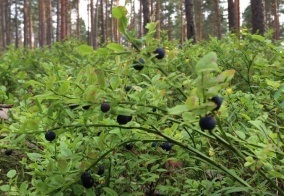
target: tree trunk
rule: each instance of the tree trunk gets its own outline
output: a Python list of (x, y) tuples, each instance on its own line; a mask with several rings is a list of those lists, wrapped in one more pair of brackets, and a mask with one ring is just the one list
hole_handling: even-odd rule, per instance
[(95, 50), (95, 45), (93, 39), (96, 39), (94, 31), (95, 30), (94, 27), (95, 29), (94, 25), (95, 27), (94, 14), (94, 1), (92, 0), (90, 0), (90, 7), (89, 11), (90, 9), (89, 15), (90, 13), (90, 23), (91, 25), (89, 35), (89, 39), (90, 45), (92, 45)]
[(216, 18), (217, 34), (218, 39), (221, 39), (222, 34), (221, 33), (221, 22), (220, 13), (219, 4), (219, 0), (215, 0), (215, 6)]
[(60, 24), (61, 20), (61, 16), (60, 12), (61, 8), (60, 1), (62, 0), (57, 0), (57, 21), (56, 36), (56, 41), (60, 41), (61, 39), (61, 30), (60, 32), (61, 26)]
[(104, 9), (104, 4), (103, 0), (100, 0), (100, 8), (101, 16), (100, 20), (101, 22), (101, 34), (102, 38), (101, 40), (101, 44), (102, 46), (105, 42), (105, 22), (104, 15), (104, 11), (103, 7)]
[(158, 23), (157, 24), (157, 31), (156, 29), (157, 33), (157, 39), (160, 39), (161, 25), (161, 14), (160, 16), (161, 9), (160, 11), (161, 5), (161, 0), (157, 0), (156, 5), (156, 19)]
[(32, 6), (31, 1), (29, 1), (28, 6), (28, 29), (29, 33), (28, 34), (28, 46), (29, 44), (30, 48), (33, 48), (33, 43), (35, 43), (35, 35), (32, 33), (34, 33), (33, 30), (33, 25), (32, 10)]
[(60, 0), (61, 10), (60, 15), (61, 15), (60, 19), (61, 17), (60, 34), (60, 40), (65, 40), (66, 38), (66, 12), (65, 14), (66, 10), (66, 1), (64, 0)]
[(28, 0), (24, 0), (23, 11), (24, 9), (24, 47), (28, 47), (29, 45), (28, 36), (29, 38), (29, 30), (28, 23), (29, 25), (28, 10)]
[(76, 37), (79, 41), (80, 39), (80, 14), (79, 10), (80, 0), (77, 0), (76, 3), (76, 11), (77, 15), (76, 22)]
[(109, 41), (108, 36), (108, 28), (109, 30), (108, 25), (109, 21), (108, 8), (108, 0), (106, 0), (105, 9), (105, 43), (107, 43)]
[(235, 10), (236, 12), (234, 0), (228, 0), (228, 16), (229, 26), (229, 30), (233, 33), (237, 32), (236, 31), (236, 15)]
[(44, 0), (39, 0), (39, 27), (40, 31), (39, 42), (40, 47), (43, 47), (45, 44), (46, 39), (45, 38), (46, 33), (45, 30), (45, 7)]
[[(111, 30), (111, 42), (115, 41), (114, 40), (114, 33), (115, 35), (114, 27), (114, 23), (115, 19), (112, 17), (111, 18), (111, 22), (110, 26)], [(111, 0), (111, 11), (113, 7), (113, 0)]]
[(46, 31), (47, 29), (46, 38), (46, 43), (49, 47), (51, 45), (52, 41), (53, 30), (52, 17), (52, 7), (51, 0), (48, 0), (47, 3), (47, 27)]
[(15, 0), (15, 48), (18, 48), (19, 46), (19, 36), (18, 29), (19, 31), (18, 24), (18, 0)]
[(192, 39), (194, 44), (195, 42), (196, 44), (196, 33), (195, 28), (194, 13), (193, 0), (185, 0), (185, 10), (186, 14), (187, 28), (187, 39)]
[(183, 37), (184, 39), (183, 30), (183, 12), (184, 14), (183, 7), (183, 0), (180, 0), (180, 42), (182, 45), (184, 40)]
[(7, 43), (6, 45), (7, 38), (6, 40), (6, 20), (5, 16), (6, 18), (5, 7), (6, 7), (4, 1), (1, 1), (1, 29), (2, 39), (2, 43), (3, 47), (6, 47)]
[(264, 35), (265, 31), (265, 20), (264, 9), (264, 5), (263, 0), (251, 0), (251, 4), (252, 18), (252, 33), (255, 34), (257, 33), (261, 35)]
[(142, 37), (143, 32), (141, 31), (143, 31), (142, 26), (142, 0), (140, 0), (139, 7), (139, 11), (138, 9), (139, 15), (139, 22), (138, 26), (139, 24), (138, 29), (138, 33), (139, 37)]
[(148, 30), (147, 31), (146, 26), (150, 21), (150, 10), (149, 5), (150, 7), (149, 0), (141, 0), (143, 8), (143, 28), (144, 34), (146, 34)]
[(10, 45), (11, 43), (11, 31), (10, 33), (11, 29), (11, 2), (12, 4), (11, 0), (6, 0), (5, 13), (5, 17), (6, 23), (5, 25), (6, 29), (5, 33), (6, 31), (6, 45)]
[(239, 38), (240, 30), (240, 7), (239, 0), (235, 0), (235, 17), (236, 23), (235, 21), (236, 26), (235, 29), (238, 36)]
[(274, 0), (273, 6), (274, 18), (274, 27), (275, 31), (274, 34), (274, 38), (275, 40), (279, 40), (280, 38), (280, 27), (279, 20), (278, 5), (278, 1), (276, 0)]

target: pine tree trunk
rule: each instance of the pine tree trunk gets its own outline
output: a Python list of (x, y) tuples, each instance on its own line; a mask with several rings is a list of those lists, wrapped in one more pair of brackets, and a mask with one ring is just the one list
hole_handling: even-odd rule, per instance
[(105, 9), (105, 42), (106, 44), (109, 40), (108, 39), (108, 25), (109, 21), (108, 10), (108, 0), (106, 0)]
[(98, 42), (99, 44), (98, 39), (98, 29), (99, 25), (98, 24), (99, 8), (99, 0), (97, 0), (96, 3), (95, 13), (94, 22), (94, 31), (93, 44), (95, 48), (96, 49), (97, 49), (99, 45)]
[(184, 39), (183, 30), (183, 22), (184, 24), (183, 19), (183, 12), (184, 14), (183, 7), (183, 0), (180, 0), (180, 42), (182, 45), (184, 40), (183, 37)]
[(280, 38), (280, 29), (279, 18), (278, 9), (279, 11), (278, 6), (278, 1), (276, 0), (274, 0), (273, 6), (274, 18), (274, 30), (275, 30), (274, 34), (274, 38), (275, 40), (279, 40)]
[(194, 44), (195, 42), (196, 44), (196, 32), (195, 28), (194, 13), (193, 0), (185, 0), (185, 10), (186, 14), (187, 28), (187, 39), (192, 39)]
[(49, 47), (51, 45), (52, 41), (53, 28), (52, 21), (52, 7), (51, 0), (48, 0), (47, 3), (46, 9), (47, 11), (47, 27), (46, 31), (47, 29), (46, 36), (46, 43)]
[(59, 18), (61, 18), (60, 33), (60, 40), (65, 40), (66, 38), (66, 12), (65, 14), (66, 10), (66, 1), (64, 0), (60, 0), (60, 2), (61, 8), (60, 6), (61, 11), (60, 13), (61, 17)]
[(148, 30), (146, 27), (146, 26), (150, 21), (150, 15), (149, 0), (141, 0), (143, 9), (143, 30), (144, 34), (146, 34)]
[(5, 13), (6, 24), (5, 25), (6, 29), (5, 33), (6, 31), (6, 45), (10, 45), (11, 43), (11, 31), (10, 33), (11, 27), (11, 2), (12, 4), (11, 0), (6, 0)]
[(29, 30), (28, 23), (29, 25), (28, 10), (28, 0), (24, 0), (24, 4), (23, 8), (24, 12), (24, 47), (28, 47), (29, 45), (28, 39), (29, 35)]
[(234, 0), (228, 0), (228, 16), (229, 26), (229, 30), (234, 33), (236, 32), (236, 20), (235, 5)]
[(61, 26), (61, 16), (60, 12), (61, 8), (60, 1), (62, 0), (57, 0), (57, 20), (56, 35), (56, 41), (60, 41), (61, 39), (61, 30), (60, 32)]
[(94, 31), (95, 30), (94, 27), (95, 29), (94, 25), (95, 27), (94, 14), (94, 1), (92, 0), (90, 0), (90, 10), (89, 8), (90, 12), (89, 11), (90, 15), (90, 21), (91, 25), (89, 35), (89, 39), (90, 45), (92, 45), (94, 49), (96, 49), (95, 46), (93, 39), (96, 39)]
[(76, 37), (79, 41), (80, 39), (80, 14), (79, 10), (80, 0), (77, 0), (76, 3), (76, 11), (77, 15), (76, 22)]
[(6, 18), (5, 7), (6, 7), (4, 1), (1, 1), (1, 9), (0, 7), (1, 11), (1, 29), (2, 39), (2, 43), (3, 47), (6, 47), (7, 43), (6, 45), (7, 38), (6, 40), (6, 20), (5, 16)]
[(221, 29), (221, 22), (220, 13), (219, 4), (219, 0), (215, 0), (215, 6), (216, 18), (217, 34), (218, 39), (221, 39), (222, 34)]
[(18, 30), (19, 32), (18, 23), (18, 0), (15, 0), (15, 48), (18, 48), (19, 46), (19, 34)]
[[(115, 35), (114, 28), (114, 23), (115, 19), (112, 17), (111, 16), (111, 21), (109, 22), (111, 22), (110, 26), (111, 30), (110, 33), (111, 31), (111, 42), (114, 42), (114, 33)], [(111, 0), (111, 9), (109, 10), (112, 10), (113, 6), (113, 0)]]
[(235, 21), (236, 26), (235, 29), (238, 37), (239, 37), (240, 31), (240, 5), (239, 0), (235, 0), (235, 17), (236, 23)]
[(105, 41), (105, 25), (104, 12), (104, 8), (103, 10), (104, 6), (104, 1), (102, 0), (100, 0), (100, 5), (101, 19), (100, 17), (101, 25), (101, 34), (102, 38), (101, 41), (101, 45), (104, 45)]
[(141, 31), (143, 31), (142, 26), (142, 19), (143, 21), (142, 16), (142, 0), (140, 0), (139, 7), (139, 20), (138, 33), (139, 37), (142, 37), (143, 32)]
[(264, 9), (264, 5), (263, 0), (251, 0), (251, 4), (252, 18), (252, 33), (255, 34), (257, 33), (261, 35), (264, 35), (265, 31), (265, 20)]
[(45, 36), (46, 35), (45, 28), (45, 7), (44, 0), (39, 0), (39, 27), (40, 31), (39, 42), (40, 47), (43, 47), (45, 44), (45, 39), (46, 41)]
[(157, 26), (157, 38), (160, 39), (161, 25), (161, 17), (160, 13), (161, 5), (161, 0), (157, 0), (156, 7), (156, 11), (157, 9), (156, 14), (156, 19), (158, 23)]

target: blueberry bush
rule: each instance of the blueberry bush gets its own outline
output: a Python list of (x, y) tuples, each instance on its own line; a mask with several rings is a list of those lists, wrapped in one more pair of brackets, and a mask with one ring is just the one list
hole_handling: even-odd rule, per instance
[(9, 111), (9, 119), (1, 122), (0, 191), (2, 195), (168, 195), (284, 195), (284, 154), (283, 150), (284, 138), (284, 102), (283, 67), (281, 63), (284, 55), (282, 47), (265, 37), (243, 33), (241, 40), (231, 34), (221, 40), (213, 38), (208, 42), (192, 45), (190, 41), (181, 46), (174, 42), (154, 39), (156, 23), (152, 22), (147, 25), (148, 33), (141, 38), (136, 38), (135, 33), (127, 30), (128, 21), (126, 7), (114, 7), (112, 11), (113, 17), (118, 18), (119, 30), (128, 44), (109, 43), (95, 51), (90, 47), (74, 40), (54, 44), (50, 49), (10, 49), (1, 55), (0, 60), (1, 77), (5, 79), (0, 84), (0, 102), (14, 105)]

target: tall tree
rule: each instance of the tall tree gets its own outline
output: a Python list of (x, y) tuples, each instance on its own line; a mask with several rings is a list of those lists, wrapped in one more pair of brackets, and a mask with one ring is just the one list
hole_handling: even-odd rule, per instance
[(11, 44), (11, 31), (10, 33), (11, 29), (11, 7), (12, 1), (10, 0), (7, 0), (3, 2), (6, 2), (5, 9), (5, 21), (6, 19), (5, 23), (7, 24), (5, 24), (6, 30), (5, 28), (6, 38), (6, 44), (9, 45)]
[(5, 16), (6, 18), (5, 8), (5, 4), (4, 2), (6, 1), (1, 1), (1, 7), (0, 5), (1, 9), (0, 7), (1, 11), (1, 26), (2, 42), (2, 46), (5, 47), (6, 47), (6, 21)]
[(24, 0), (23, 11), (24, 9), (24, 46), (27, 47), (29, 46), (29, 21), (28, 6), (28, 0)]
[(255, 34), (257, 33), (261, 35), (264, 35), (265, 31), (265, 21), (264, 8), (264, 4), (263, 0), (251, 0), (251, 4), (252, 18), (252, 33)]
[(218, 39), (221, 39), (222, 34), (221, 33), (221, 24), (220, 11), (219, 4), (219, 0), (215, 0), (215, 6), (216, 18), (217, 34)]
[(195, 24), (194, 13), (193, 0), (185, 0), (185, 10), (186, 14), (187, 28), (187, 39), (192, 39), (194, 44), (195, 42), (196, 44), (196, 31)]
[(228, 0), (228, 16), (229, 26), (229, 30), (232, 32), (236, 32), (236, 28), (237, 30), (236, 25), (237, 27), (236, 20), (236, 15), (235, 11), (236, 11), (235, 7), (235, 3), (234, 0)]
[(18, 25), (19, 27), (18, 22), (18, 0), (15, 0), (15, 48), (18, 48), (19, 46), (19, 34), (18, 32), (19, 30)]
[(60, 9), (61, 11), (61, 0), (57, 0), (57, 15), (56, 13), (57, 17), (56, 34), (56, 41), (60, 41), (61, 39), (61, 33), (60, 31), (61, 27), (60, 23), (61, 25), (60, 21), (61, 21), (60, 17), (61, 19)]
[(46, 36), (46, 44), (50, 46), (52, 42), (53, 28), (52, 13), (52, 5), (51, 0), (47, 0), (46, 10), (47, 14), (46, 13), (47, 19), (46, 23), (47, 21)]
[(76, 18), (76, 38), (79, 39), (80, 37), (80, 14), (79, 10), (80, 0), (76, 0), (76, 15), (77, 13)]
[(143, 31), (145, 35), (147, 32), (146, 26), (148, 22), (149, 24), (150, 20), (150, 7), (149, 0), (141, 0), (142, 4), (143, 12)]
[(66, 0), (60, 0), (60, 20), (61, 18), (60, 23), (61, 23), (60, 28), (60, 40), (65, 40), (66, 36)]
[(100, 6), (101, 18), (100, 17), (101, 24), (101, 34), (102, 38), (101, 40), (101, 44), (104, 44), (105, 42), (105, 26), (104, 11), (104, 1), (102, 0), (100, 0)]
[(275, 30), (274, 34), (274, 38), (275, 40), (279, 40), (280, 38), (280, 31), (279, 16), (279, 11), (277, 10), (279, 10), (278, 6), (279, 8), (278, 1), (276, 0), (274, 0), (273, 5), (274, 22), (274, 30)]
[(46, 41), (45, 37), (46, 33), (45, 22), (45, 4), (44, 0), (39, 0), (39, 22), (40, 28), (39, 26), (40, 31), (39, 42), (40, 47), (43, 47), (45, 45)]

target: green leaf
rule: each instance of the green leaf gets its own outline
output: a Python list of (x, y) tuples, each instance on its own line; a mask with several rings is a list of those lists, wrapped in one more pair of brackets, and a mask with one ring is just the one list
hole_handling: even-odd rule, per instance
[(117, 19), (119, 19), (123, 17), (124, 16), (126, 16), (128, 11), (127, 11), (126, 7), (122, 6), (115, 6), (117, 7), (113, 7), (112, 10), (112, 16)]
[(265, 39), (263, 36), (255, 34), (254, 34), (250, 36), (252, 37), (250, 38), (252, 38), (259, 41), (263, 42)]
[(0, 185), (0, 190), (4, 192), (8, 192), (10, 190), (10, 186), (8, 185), (2, 185), (1, 187)]
[(239, 131), (235, 131), (235, 132), (239, 138), (243, 139), (244, 141), (246, 138), (246, 136), (243, 132)]
[(119, 32), (124, 33), (122, 34), (126, 34), (126, 31), (128, 23), (128, 18), (127, 18), (124, 16), (122, 17), (118, 20), (118, 26)]
[(41, 154), (37, 153), (27, 153), (27, 155), (31, 161), (39, 161), (40, 157), (41, 159)]
[(119, 52), (125, 51), (125, 49), (122, 45), (115, 43), (109, 43), (106, 47), (112, 50), (117, 51), (121, 51)]
[(190, 96), (192, 97), (188, 97), (186, 101), (186, 106), (190, 109), (192, 109), (196, 107), (198, 103), (197, 101), (197, 97), (195, 96)]
[(184, 121), (188, 122), (192, 122), (196, 120), (195, 114), (194, 116), (192, 113), (193, 112), (184, 112), (183, 114), (182, 112), (182, 117)]
[(217, 61), (217, 57), (216, 53), (212, 52), (209, 53), (199, 60), (195, 67), (195, 72), (199, 75), (203, 72), (217, 71), (218, 70)]
[(180, 114), (189, 110), (189, 108), (185, 105), (176, 105), (175, 107), (168, 109), (168, 114), (176, 115)]
[(94, 53), (94, 51), (92, 47), (84, 44), (79, 46), (78, 47), (79, 53), (82, 55), (88, 55)]
[(103, 189), (107, 194), (107, 196), (118, 196), (118, 192), (117, 194), (114, 190), (107, 187), (103, 187)]
[(221, 83), (226, 82), (230, 82), (234, 76), (234, 75), (236, 71), (233, 69), (231, 70), (226, 70), (221, 73), (216, 77), (216, 81), (220, 83), (223, 82)]
[(96, 70), (97, 78), (98, 78), (98, 82), (101, 88), (104, 88), (105, 86), (105, 76), (104, 71), (100, 70)]
[(16, 174), (17, 173), (16, 170), (10, 170), (7, 174), (8, 179), (9, 178), (13, 178)]
[(67, 81), (63, 82), (63, 84), (59, 87), (58, 92), (58, 93), (62, 95), (66, 94), (69, 90), (70, 86), (70, 82), (68, 81)]
[(22, 195), (26, 195), (26, 194), (28, 187), (28, 183), (25, 181), (21, 183), (23, 184), (20, 185), (20, 190), (19, 190), (21, 194)]

